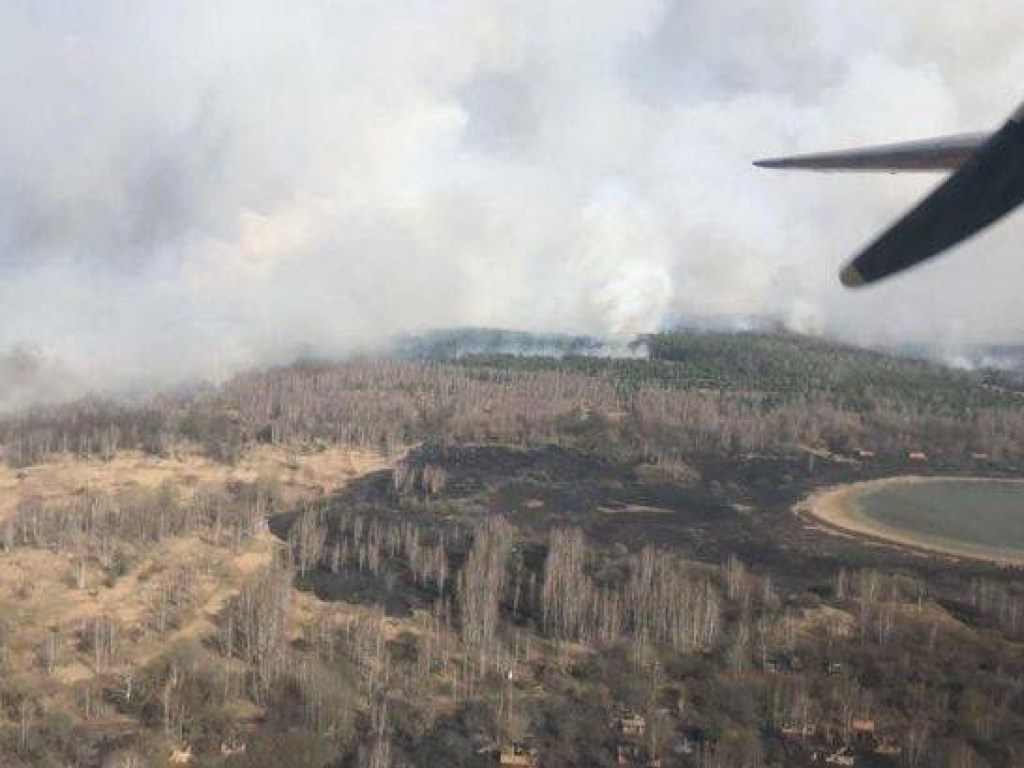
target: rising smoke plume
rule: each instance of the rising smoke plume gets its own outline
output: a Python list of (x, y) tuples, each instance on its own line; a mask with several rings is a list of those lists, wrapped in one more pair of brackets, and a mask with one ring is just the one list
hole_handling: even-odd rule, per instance
[[(1015, 340), (1024, 326), (1019, 218), (926, 269), (858, 295), (837, 288), (837, 266), (935, 181), (924, 179), (781, 175), (751, 168), (754, 157), (993, 127), (1023, 98), (1024, 18), (1016, 4), (994, 0), (928, 3), (714, 0), (499, 0), (378, 3), (330, 0), (146, 3), (21, 0), (0, 7), (0, 89), (7, 101), (0, 127), (0, 351), (5, 403), (81, 389), (114, 389), (210, 376), (307, 354), (333, 357), (404, 331), (467, 325), (581, 333), (620, 340), (692, 315), (781, 315), (797, 329), (829, 332), (864, 342)], [(60, 370), (56, 390), (25, 385), (23, 360), (50, 385)]]

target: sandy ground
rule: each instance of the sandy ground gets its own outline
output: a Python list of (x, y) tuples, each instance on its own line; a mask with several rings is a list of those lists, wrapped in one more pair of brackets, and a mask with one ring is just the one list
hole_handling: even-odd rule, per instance
[[(44, 679), (39, 652), (53, 632), (59, 637), (59, 650), (47, 695), (70, 711), (75, 711), (74, 686), (85, 683), (104, 670), (95, 669), (89, 654), (76, 649), (75, 634), (97, 615), (115, 618), (120, 628), (119, 654), (110, 671), (138, 668), (174, 644), (183, 641), (202, 641), (217, 632), (216, 616), (252, 575), (271, 562), (279, 543), (269, 532), (248, 539), (237, 550), (214, 542), (199, 532), (163, 541), (157, 546), (140, 548), (130, 570), (111, 584), (95, 562), (88, 564), (85, 589), (74, 588), (77, 561), (71, 554), (21, 547), (0, 556), (0, 647), (10, 666), (36, 681)], [(299, 500), (327, 494), (359, 476), (390, 466), (390, 462), (377, 453), (341, 446), (299, 452), (261, 445), (230, 468), (194, 454), (165, 459), (126, 451), (108, 462), (63, 457), (21, 470), (0, 468), (0, 520), (14, 513), (20, 503), (33, 499), (54, 501), (86, 491), (110, 493), (171, 483), (185, 494), (202, 486), (220, 486), (236, 481), (252, 481), (260, 476), (276, 478), (282, 499)], [(184, 567), (192, 574), (188, 603), (178, 617), (177, 626), (160, 635), (150, 628), (150, 616), (163, 584)]]
[(925, 483), (946, 480), (955, 480), (959, 482), (993, 482), (1020, 483), (1024, 481), (1011, 479), (908, 476), (885, 478), (831, 487), (812, 494), (799, 503), (794, 510), (799, 516), (820, 521), (825, 529), (830, 532), (856, 536), (882, 542), (911, 551), (934, 553), (959, 558), (975, 559), (1006, 565), (1024, 566), (1024, 555), (1008, 554), (987, 548), (940, 538), (924, 536), (885, 525), (865, 515), (859, 510), (855, 500), (861, 494), (896, 484)]
[(389, 465), (378, 453), (337, 446), (318, 451), (298, 453), (272, 446), (262, 446), (245, 454), (234, 467), (217, 463), (198, 455), (164, 458), (133, 452), (122, 452), (109, 461), (67, 456), (19, 470), (0, 466), (0, 520), (10, 515), (20, 503), (30, 500), (53, 500), (69, 497), (84, 490), (112, 493), (133, 488), (153, 488), (170, 481), (183, 490), (203, 484), (221, 484), (232, 481), (252, 482), (261, 474), (272, 474), (278, 478), (284, 491), (302, 495), (326, 493), (356, 477)]

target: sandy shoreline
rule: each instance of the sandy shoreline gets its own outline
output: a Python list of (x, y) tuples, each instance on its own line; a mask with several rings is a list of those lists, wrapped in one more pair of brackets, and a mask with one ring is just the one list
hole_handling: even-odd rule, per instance
[(1024, 566), (1024, 551), (1000, 550), (917, 533), (892, 527), (871, 518), (861, 512), (854, 500), (860, 495), (890, 486), (953, 480), (960, 482), (996, 482), (1022, 484), (1024, 480), (998, 478), (942, 476), (929, 477), (909, 475), (883, 478), (835, 486), (817, 491), (799, 502), (793, 510), (799, 515), (821, 524), (831, 532), (855, 536), (913, 551), (986, 561), (1003, 565)]

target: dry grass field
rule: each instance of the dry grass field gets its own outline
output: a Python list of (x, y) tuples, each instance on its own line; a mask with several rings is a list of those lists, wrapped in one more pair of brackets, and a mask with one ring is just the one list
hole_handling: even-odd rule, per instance
[(183, 490), (210, 483), (225, 484), (232, 481), (252, 482), (262, 473), (277, 476), (284, 490), (296, 498), (327, 492), (353, 478), (386, 466), (386, 461), (378, 454), (363, 450), (335, 447), (306, 452), (290, 451), (279, 447), (261, 446), (244, 455), (234, 467), (215, 462), (196, 453), (184, 453), (172, 458), (161, 458), (133, 452), (118, 453), (111, 461), (65, 457), (23, 469), (0, 467), (0, 519), (8, 515), (21, 503), (32, 499), (55, 500), (86, 491), (109, 493), (135, 488), (155, 488), (168, 481)]
[[(0, 554), (0, 629), (3, 665), (12, 684), (32, 691), (33, 718), (44, 712), (70, 712), (79, 728), (131, 732), (139, 723), (103, 704), (97, 692), (98, 680), (121, 679), (127, 687), (139, 670), (175, 646), (208, 644), (218, 633), (217, 617), (240, 588), (272, 564), (281, 542), (265, 530), (241, 541), (218, 540), (207, 531), (197, 531), (130, 548), (125, 564), (114, 575), (95, 560), (62, 550), (17, 546)], [(217, 464), (197, 455), (160, 458), (125, 452), (106, 462), (66, 457), (22, 470), (0, 469), (0, 521), (12, 519), (22, 505), (30, 502), (59, 503), (85, 494), (111, 496), (133, 490), (172, 486), (185, 502), (198, 489), (216, 489), (272, 477), (280, 511), (319, 497), (361, 475), (388, 466), (378, 454), (339, 447), (301, 453), (262, 446), (246, 454), (234, 467)], [(302, 634), (304, 622), (314, 621), (320, 609), (317, 599), (296, 591), (290, 634)], [(17, 728), (17, 722), (8, 716), (7, 727)]]

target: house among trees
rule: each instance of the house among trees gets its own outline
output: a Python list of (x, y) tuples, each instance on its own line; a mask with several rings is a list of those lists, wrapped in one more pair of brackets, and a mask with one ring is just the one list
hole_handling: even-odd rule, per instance
[(530, 748), (520, 744), (515, 744), (510, 747), (502, 749), (499, 756), (499, 765), (520, 768), (538, 768), (539, 764), (538, 755), (538, 751), (534, 748)]
[(856, 458), (863, 460), (867, 460), (875, 458), (875, 451), (859, 448), (855, 448), (853, 452)]
[(919, 451), (912, 451), (907, 454), (908, 460), (913, 461), (920, 462), (924, 462), (928, 461), (926, 453)]
[(231, 757), (245, 754), (247, 747), (246, 743), (237, 739), (233, 739), (227, 742), (222, 742), (220, 748), (222, 756), (227, 757)]
[(874, 750), (876, 754), (888, 757), (899, 757), (902, 753), (902, 748), (896, 738), (891, 735), (883, 735), (878, 741)]
[(804, 723), (786, 722), (780, 726), (779, 733), (783, 739), (790, 740), (804, 740), (814, 735), (817, 731), (817, 727), (815, 723), (811, 722)]
[(618, 766), (642, 766), (645, 768), (660, 768), (662, 764), (658, 758), (651, 759), (646, 748), (638, 744), (623, 743), (616, 746), (616, 760), (615, 764)]
[(616, 746), (616, 765), (621, 766), (631, 766), (640, 764), (642, 757), (642, 750), (639, 745), (621, 743)]
[(644, 717), (636, 713), (629, 712), (619, 718), (616, 724), (617, 729), (624, 737), (640, 739), (644, 737), (646, 730), (646, 721)]
[(830, 755), (826, 756), (824, 762), (829, 765), (852, 766), (856, 765), (856, 758), (851, 748), (847, 747), (843, 747)]
[(646, 720), (642, 715), (628, 711), (612, 721), (612, 726), (620, 735), (622, 739), (615, 747), (616, 765), (623, 766), (647, 766), (647, 768), (655, 768), (660, 765), (660, 761), (652, 759), (643, 741), (646, 731)]
[(851, 723), (851, 730), (855, 739), (861, 742), (874, 742), (875, 734), (875, 722), (870, 719), (862, 719), (854, 718)]

